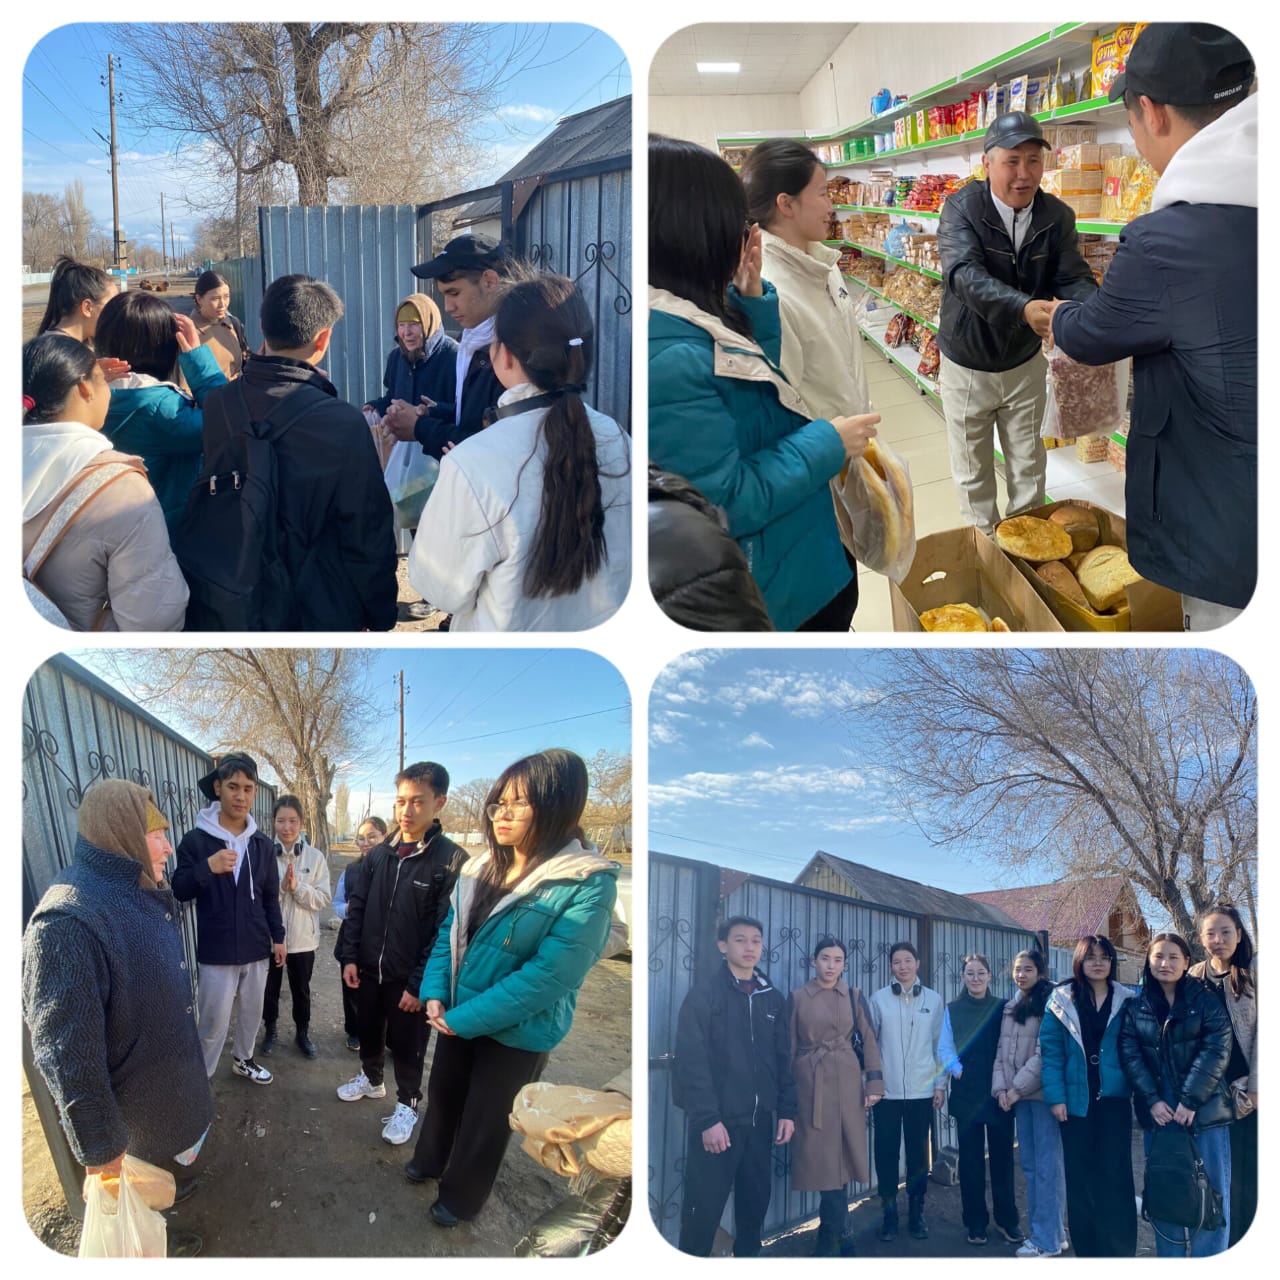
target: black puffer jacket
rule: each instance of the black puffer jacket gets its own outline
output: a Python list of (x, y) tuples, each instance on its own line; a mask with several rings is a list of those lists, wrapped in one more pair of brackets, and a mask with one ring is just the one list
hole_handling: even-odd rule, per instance
[(1174, 1107), (1180, 1104), (1196, 1112), (1194, 1130), (1198, 1131), (1231, 1123), (1233, 1111), (1225, 1076), (1231, 1053), (1232, 1027), (1224, 1007), (1199, 979), (1187, 977), (1181, 981), (1167, 1019), (1162, 1024), (1147, 990), (1140, 990), (1136, 998), (1126, 1001), (1121, 1014), (1118, 1048), (1121, 1065), (1134, 1091), (1134, 1110), (1141, 1127), (1150, 1130), (1156, 1127), (1150, 1113), (1155, 1103), (1162, 1100)]
[(1041, 346), (1041, 340), (1026, 323), (1022, 312), (1032, 299), (1088, 299), (1099, 287), (1078, 249), (1075, 213), (1064, 201), (1041, 191), (1035, 194), (1030, 224), (1017, 255), (990, 193), (989, 182), (973, 182), (948, 198), (939, 217), (938, 241), (944, 284), (938, 339), (940, 350), (950, 360), (964, 368), (981, 371), (1007, 371), (1027, 362)]
[(649, 571), (651, 591), (662, 612), (682, 626), (705, 631), (765, 631), (774, 629), (761, 595), (740, 546), (727, 532), (717, 509), (683, 477), (649, 467)]
[(462, 387), (455, 392), (462, 400), (461, 420), (455, 423), (456, 400), (438, 402), (419, 418), (415, 428), (415, 436), (426, 454), (439, 459), (448, 443), (458, 444), (476, 434), (492, 421), (492, 412), (504, 388), (493, 369), (487, 350), (476, 350), (472, 355)]
[(340, 935), (340, 964), (355, 964), (362, 980), (403, 983), (405, 990), (417, 997), (425, 965), (449, 906), (450, 894), (467, 854), (445, 836), (437, 819), (414, 851), (402, 859), (396, 853), (400, 835), (395, 831), (348, 870), (348, 914)]
[(672, 1083), (673, 1101), (687, 1113), (692, 1132), (698, 1133), (717, 1124), (748, 1125), (771, 1116), (794, 1120), (797, 1113), (797, 1096), (791, 1070), (790, 1036), (785, 997), (757, 970), (757, 978), (767, 985), (748, 997), (737, 986), (726, 964), (722, 964), (711, 979), (692, 988), (679, 1012)]

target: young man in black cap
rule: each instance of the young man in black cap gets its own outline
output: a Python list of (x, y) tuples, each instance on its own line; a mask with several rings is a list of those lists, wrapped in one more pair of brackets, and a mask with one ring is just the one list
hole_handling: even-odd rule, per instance
[(440, 255), (411, 269), (417, 278), (437, 280), (447, 314), (461, 326), (462, 331), (456, 355), (456, 396), (453, 403), (435, 402), (424, 396), (422, 405), (387, 413), (385, 424), (400, 440), (417, 439), (427, 454), (439, 459), (446, 448), (462, 442), (483, 428), (488, 413), (504, 390), (492, 368), (488, 352), (493, 335), (493, 318), (514, 265), (503, 247), (481, 236), (461, 235), (449, 241)]
[(279, 902), (278, 875), (273, 840), (259, 830), (251, 812), (258, 779), (256, 762), (245, 753), (231, 753), (197, 784), (211, 803), (198, 813), (195, 828), (187, 833), (178, 846), (171, 890), (178, 901), (196, 901), (199, 990), (198, 1028), (207, 1076), (213, 1078), (230, 1025), (233, 1001), (239, 1000), (233, 1036), (233, 1072), (257, 1084), (271, 1084), (272, 1074), (254, 1061), (253, 1052), (262, 1009), (269, 962), (283, 967), (286, 957), (285, 935)]
[(384, 1068), (386, 1049), (391, 1052), (398, 1101), (391, 1115), (383, 1118), (382, 1139), (396, 1146), (408, 1142), (416, 1124), (429, 1031), (419, 993), (425, 965), (449, 905), (449, 896), (467, 855), (444, 835), (439, 816), (447, 800), (449, 777), (444, 767), (430, 761), (407, 766), (396, 778), (395, 826), (385, 841), (367, 852), (349, 875), (347, 916), (340, 940), (343, 982), (356, 993), (362, 1071), (336, 1090), (343, 1101), (385, 1097)]
[(987, 181), (971, 183), (947, 199), (939, 219), (938, 241), (944, 285), (938, 339), (941, 355), (940, 386), (949, 440), (951, 471), (959, 492), (962, 520), (991, 534), (999, 520), (993, 435), (998, 431), (1004, 462), (1009, 514), (1044, 503), (1046, 454), (1040, 436), (1046, 401), (1046, 369), (1039, 337), (1031, 325), (1053, 298), (1087, 298), (1098, 287), (1077, 246), (1076, 214), (1063, 200), (1039, 190), (1047, 144), (1037, 121), (1026, 112), (1011, 112), (998, 117), (985, 133), (983, 163)]
[(1141, 32), (1109, 94), (1112, 102), (1123, 98), (1137, 149), (1161, 175), (1150, 213), (1128, 224), (1097, 296), (1081, 305), (1061, 302), (1040, 328), (1067, 355), (1086, 364), (1104, 364), (1132, 356), (1135, 388), (1126, 460), (1126, 516), (1129, 559), (1142, 576), (1181, 593), (1185, 630), (1213, 629), (1237, 615), (1253, 595), (1257, 570), (1257, 98), (1249, 97), (1255, 66), (1245, 46), (1229, 32), (1208, 24), (1154, 23)]

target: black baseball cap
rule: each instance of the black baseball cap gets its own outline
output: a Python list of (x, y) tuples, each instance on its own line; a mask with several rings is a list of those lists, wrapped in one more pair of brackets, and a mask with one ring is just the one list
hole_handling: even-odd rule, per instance
[(1050, 145), (1044, 137), (1039, 123), (1028, 112), (1016, 111), (999, 115), (987, 129), (984, 136), (983, 149), (985, 153), (996, 147), (1012, 148), (1029, 141), (1035, 141), (1047, 149)]
[(1116, 102), (1127, 91), (1148, 96), (1154, 102), (1176, 106), (1200, 106), (1243, 99), (1248, 93), (1255, 75), (1255, 64), (1244, 44), (1230, 32), (1208, 23), (1152, 23), (1139, 34), (1129, 53), (1125, 70), (1117, 76), (1109, 91), (1109, 101)]
[(212, 801), (217, 799), (213, 784), (222, 768), (230, 764), (236, 766), (236, 771), (243, 772), (256, 783), (258, 779), (258, 767), (252, 757), (243, 752), (232, 752), (221, 758), (212, 771), (198, 780), (198, 788), (206, 798)]
[(434, 279), (459, 271), (482, 271), (486, 269), (499, 269), (507, 262), (507, 254), (500, 244), (481, 236), (461, 235), (449, 241), (442, 252), (434, 258), (411, 269), (415, 276), (422, 279)]

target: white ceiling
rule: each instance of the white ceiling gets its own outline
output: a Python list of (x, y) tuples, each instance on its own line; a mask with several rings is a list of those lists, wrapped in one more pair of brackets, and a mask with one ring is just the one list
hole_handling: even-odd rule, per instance
[[(685, 28), (668, 39), (657, 52), (650, 67), (649, 90), (652, 96), (779, 94), (798, 94), (855, 26), (848, 23), (743, 23), (735, 24), (701, 24)], [(699, 74), (695, 68), (698, 61), (742, 63), (739, 74)]]

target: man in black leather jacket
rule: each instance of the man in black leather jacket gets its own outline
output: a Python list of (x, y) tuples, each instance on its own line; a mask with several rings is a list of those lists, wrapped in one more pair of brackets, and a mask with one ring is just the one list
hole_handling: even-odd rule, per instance
[(1045, 364), (1034, 326), (1054, 298), (1085, 300), (1097, 290), (1097, 283), (1077, 247), (1074, 212), (1064, 201), (1039, 190), (1047, 144), (1035, 118), (1021, 111), (999, 116), (985, 134), (983, 164), (988, 181), (971, 183), (947, 199), (941, 213), (938, 236), (944, 284), (938, 340), (941, 356), (940, 384), (949, 437), (951, 470), (959, 491), (963, 521), (991, 533), (998, 521), (993, 429), (998, 432), (1005, 465), (1009, 513), (1044, 503), (1046, 455), (1039, 435), (1045, 408)]

